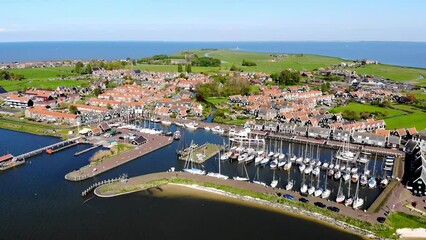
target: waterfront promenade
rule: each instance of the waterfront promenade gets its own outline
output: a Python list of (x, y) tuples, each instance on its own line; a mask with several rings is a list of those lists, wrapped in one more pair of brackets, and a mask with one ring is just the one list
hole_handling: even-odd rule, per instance
[(81, 181), (95, 176), (119, 166), (133, 160), (166, 146), (172, 143), (174, 139), (165, 136), (141, 133), (140, 135), (147, 139), (145, 143), (133, 149), (107, 159), (103, 160), (98, 164), (90, 164), (83, 167), (77, 170), (71, 172), (65, 175), (65, 179), (72, 181)]
[[(302, 197), (309, 199), (310, 203), (321, 202), (328, 206), (334, 206), (339, 208), (341, 214), (372, 223), (377, 223), (377, 217), (383, 217), (385, 212), (389, 209), (382, 207), (377, 213), (369, 213), (339, 204), (333, 201), (324, 199), (318, 197), (301, 195), (299, 192), (289, 191), (282, 189), (267, 187), (261, 185), (248, 182), (220, 179), (204, 175), (195, 175), (183, 172), (158, 172), (160, 173), (155, 173), (143, 175), (131, 178), (126, 182), (118, 182), (111, 184), (103, 185), (95, 189), (94, 193), (100, 197), (112, 197), (139, 191), (143, 190), (148, 187), (144, 184), (148, 182), (163, 179), (175, 178), (175, 177), (188, 179), (203, 183), (213, 183), (219, 185), (227, 186), (235, 188), (249, 190), (255, 192), (270, 194), (290, 194), (295, 197), (295, 201)], [(403, 186), (398, 182), (397, 190), (393, 191), (392, 195), (385, 200), (384, 206), (389, 206), (394, 211), (402, 211), (406, 212), (406, 208), (404, 206), (409, 200), (410, 195), (402, 194), (405, 190)], [(108, 192), (104, 190), (108, 188)]]

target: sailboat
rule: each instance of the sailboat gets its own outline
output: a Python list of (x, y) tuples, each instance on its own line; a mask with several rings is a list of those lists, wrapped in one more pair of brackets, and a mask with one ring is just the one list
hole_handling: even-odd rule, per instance
[(309, 195), (313, 195), (315, 191), (315, 187), (313, 185), (313, 179), (311, 175), (310, 179), (311, 179), (310, 183), (310, 187), (308, 189), (308, 193)]
[(364, 203), (364, 199), (360, 198), (359, 195), (359, 183), (358, 181), (356, 190), (355, 195), (355, 197), (353, 203), (353, 205), (352, 205), (354, 209), (357, 209), (361, 207)]
[(278, 185), (278, 180), (275, 179), (275, 169), (273, 172), (273, 179), (270, 185), (273, 189), (274, 188)]
[(319, 187), (320, 180), (320, 176), (318, 173), (317, 186), (317, 187), (314, 193), (314, 196), (317, 197), (321, 196), (322, 192), (323, 194), (323, 189)]
[(369, 178), (368, 183), (369, 188), (373, 189), (374, 188), (378, 185), (377, 184), (375, 177), (375, 171), (377, 158), (377, 154), (376, 153), (375, 157), (373, 169), (373, 173), (371, 177)]
[(338, 203), (343, 203), (345, 200), (345, 195), (343, 194), (342, 185), (342, 179), (340, 179), (340, 182), (338, 191), (336, 199), (337, 204)]
[[(193, 149), (191, 148), (187, 157), (183, 170), (185, 172), (198, 175), (204, 175), (206, 174), (205, 170), (200, 169), (195, 167), (193, 160), (192, 162), (192, 157)], [(192, 141), (191, 144), (192, 146)]]
[(345, 206), (349, 206), (352, 205), (353, 201), (353, 197), (350, 195), (350, 191), (351, 183), (349, 180), (348, 187), (348, 195), (345, 201)]
[(243, 176), (245, 172), (245, 177), (241, 177), (239, 176), (233, 177), (234, 180), (241, 181), (249, 181), (248, 174), (245, 164), (240, 164), (242, 167), (241, 166), (242, 170), (243, 175), (242, 173)]
[(326, 187), (328, 186), (327, 183), (328, 178), (326, 176), (325, 178), (325, 183), (324, 188), (326, 189), (322, 192), (321, 197), (324, 199), (330, 198), (329, 197), (331, 193), (331, 190)]
[(221, 164), (221, 158), (220, 153), (219, 151), (218, 164), (219, 162), (218, 168), (219, 172), (217, 173), (211, 172), (206, 175), (209, 176), (221, 179), (228, 179), (229, 177), (225, 175), (221, 174), (221, 167), (220, 162)]
[(305, 175), (303, 175), (302, 186), (301, 184), (300, 192), (304, 194), (307, 192), (308, 188), (306, 184), (305, 183)]
[(291, 180), (290, 179), (290, 172), (288, 172), (288, 182), (286, 186), (286, 190), (290, 191), (290, 189), (291, 191), (294, 185), (293, 181)]
[(265, 185), (267, 184), (261, 181), (260, 180), (259, 167), (257, 167), (256, 174), (253, 180), (253, 183), (258, 184), (263, 186), (267, 186)]

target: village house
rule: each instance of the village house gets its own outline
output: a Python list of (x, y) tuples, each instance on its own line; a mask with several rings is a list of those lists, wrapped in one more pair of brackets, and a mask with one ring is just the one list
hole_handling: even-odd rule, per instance
[(6, 100), (5, 105), (12, 108), (20, 108), (25, 109), (33, 106), (34, 104), (33, 100), (32, 100), (28, 97), (21, 96), (17, 94), (14, 94), (10, 93), (6, 98)]
[(49, 122), (64, 123), (74, 126), (77, 125), (77, 115), (68, 113), (58, 112), (48, 109), (47, 108), (43, 106), (39, 106), (39, 107), (30, 108), (25, 111), (25, 117), (28, 118), (36, 119), (36, 120)]
[(53, 100), (56, 96), (55, 92), (54, 91), (44, 90), (27, 90), (24, 94), (24, 96), (28, 97), (34, 101), (35, 102), (47, 102)]

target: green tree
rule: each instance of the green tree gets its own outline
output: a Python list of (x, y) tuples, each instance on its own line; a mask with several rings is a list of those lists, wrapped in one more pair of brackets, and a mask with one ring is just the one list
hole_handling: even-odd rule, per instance
[(80, 61), (78, 61), (75, 66), (74, 71), (74, 72), (79, 74), (83, 72), (83, 70), (84, 64)]
[(187, 73), (191, 73), (192, 71), (191, 64), (187, 64), (185, 68), (185, 70)]
[(77, 114), (78, 110), (76, 106), (74, 105), (70, 105), (69, 110), (70, 113), (73, 114)]
[(321, 92), (329, 92), (330, 90), (330, 83), (328, 82), (321, 85)]
[(96, 88), (96, 90), (95, 88), (93, 92), (95, 96), (97, 96), (101, 94), (102, 92), (103, 91), (99, 88)]
[(296, 71), (284, 70), (279, 73), (275, 73), (271, 75), (271, 77), (275, 82), (279, 84), (290, 85), (295, 85), (299, 83), (301, 77), (300, 76), (299, 72)]
[(183, 72), (183, 69), (182, 64), (178, 64), (178, 71), (179, 73)]

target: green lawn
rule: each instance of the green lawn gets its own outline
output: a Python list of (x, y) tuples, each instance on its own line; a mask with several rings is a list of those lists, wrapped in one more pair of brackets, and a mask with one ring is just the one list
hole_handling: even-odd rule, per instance
[(30, 79), (26, 79), (24, 80), (16, 81), (4, 80), (0, 80), (0, 86), (4, 87), (7, 91), (13, 91), (22, 90), (25, 88), (29, 88), (31, 87), (45, 89), (55, 89), (59, 86), (73, 87), (76, 86), (87, 86), (90, 82), (86, 80), (55, 80), (43, 79), (45, 80), (39, 79), (32, 80)]
[(54, 67), (50, 68), (33, 68), (15, 69), (7, 70), (13, 73), (25, 75), (23, 76), (27, 79), (38, 79), (57, 78), (63, 76), (73, 76), (77, 75), (71, 72), (71, 70), (75, 68), (73, 67)]
[(335, 113), (342, 112), (346, 110), (350, 110), (354, 111), (358, 113), (368, 112), (370, 113), (379, 112), (386, 113), (387, 111), (386, 118), (394, 116), (406, 114), (405, 113), (404, 111), (387, 108), (384, 108), (370, 105), (366, 104), (354, 103), (349, 103), (348, 105), (334, 108), (330, 110), (331, 112)]
[[(177, 72), (179, 66), (175, 65), (156, 65), (142, 64), (138, 64), (133, 68), (137, 68), (143, 71), (163, 72)], [(201, 72), (205, 73), (210, 72), (219, 72), (225, 70), (218, 67), (202, 67), (192, 66), (191, 68), (192, 72), (200, 73)]]
[[(282, 70), (290, 68), (294, 70), (311, 70), (342, 62), (343, 60), (339, 58), (315, 55), (303, 54), (287, 54), (282, 59), (274, 60), (270, 53), (264, 53), (248, 52), (224, 50), (212, 50), (208, 51), (202, 50), (189, 50), (184, 53), (192, 52), (200, 56), (207, 54), (207, 56), (220, 59), (222, 62), (222, 67), (228, 68), (235, 65), (247, 72), (258, 72), (273, 73), (282, 71)], [(248, 67), (240, 65), (244, 59), (255, 62), (257, 66)]]
[(206, 98), (206, 101), (214, 105), (221, 104), (219, 103), (227, 102), (228, 100), (228, 98), (226, 97), (208, 97), (210, 98)]
[(372, 75), (379, 76), (396, 81), (410, 81), (414, 83), (422, 84), (422, 85), (426, 84), (426, 79), (419, 79), (419, 76), (422, 75), (426, 77), (426, 69), (416, 68), (405, 67), (383, 64), (376, 65), (367, 65), (357, 68), (350, 68), (355, 71), (359, 74), (367, 74)]
[(412, 114), (400, 116), (393, 118), (386, 118), (385, 120), (386, 124), (386, 128), (389, 129), (407, 128), (414, 127), (419, 131), (426, 129), (426, 113), (414, 113)]
[(424, 228), (426, 225), (426, 218), (423, 218), (410, 215), (400, 212), (395, 212), (391, 214), (386, 222), (387, 224), (391, 225), (394, 229), (407, 228)]

